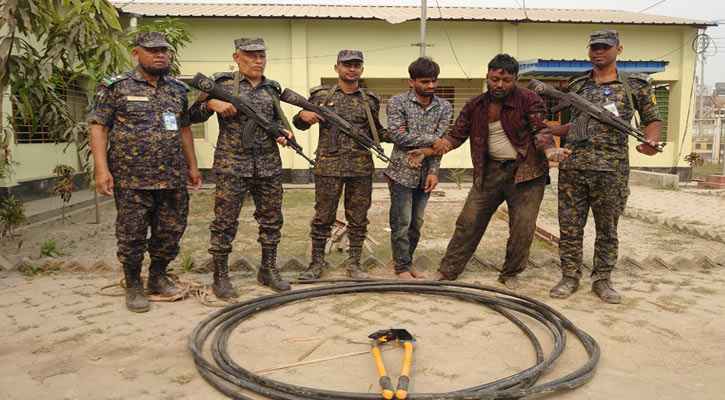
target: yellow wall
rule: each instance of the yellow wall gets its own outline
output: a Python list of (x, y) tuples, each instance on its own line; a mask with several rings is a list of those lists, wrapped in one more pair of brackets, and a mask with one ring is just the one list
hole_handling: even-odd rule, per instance
[[(536, 59), (587, 59), (586, 43), (590, 32), (613, 27), (619, 31), (624, 49), (620, 60), (661, 60), (669, 62), (665, 72), (652, 75), (656, 82), (671, 83), (669, 143), (664, 154), (654, 157), (643, 156), (632, 150), (631, 166), (687, 166), (683, 159), (685, 152), (678, 157), (683, 132), (688, 133), (684, 148), (689, 149), (691, 130), (684, 120), (692, 104), (690, 96), (695, 60), (688, 41), (698, 32), (692, 27), (579, 24), (518, 24), (483, 22), (445, 22), (459, 62), (454, 57), (442, 22), (428, 21), (427, 41), (435, 45), (426, 50), (441, 66), (441, 79), (482, 78), (488, 61), (498, 52), (507, 52), (521, 60)], [(287, 20), (281, 19), (223, 19), (200, 18), (186, 20), (195, 36), (194, 42), (181, 52), (182, 72), (191, 76), (198, 71), (208, 73), (230, 70), (234, 37), (263, 36), (269, 48), (266, 76), (300, 93), (307, 94), (310, 87), (318, 85), (322, 78), (335, 77), (333, 66), (337, 51), (344, 48), (357, 48), (365, 51), (365, 70), (362, 78), (406, 78), (408, 64), (419, 55), (419, 48), (409, 45), (419, 41), (419, 25), (415, 20), (394, 25), (383, 21)], [(208, 123), (208, 141), (196, 141), (201, 167), (210, 167), (218, 128), (215, 119)], [(443, 159), (442, 168), (470, 167), (468, 144)], [(309, 155), (317, 146), (316, 129), (306, 132), (294, 132)], [(307, 168), (306, 162), (291, 151), (283, 151), (284, 168)], [(289, 116), (299, 111), (291, 106), (284, 108)], [(383, 163), (376, 159), (376, 167), (384, 167)]]
[[(655, 81), (670, 84), (669, 142), (664, 154), (653, 157), (642, 156), (631, 148), (631, 165), (653, 167), (687, 166), (683, 159), (691, 147), (692, 89), (695, 58), (689, 43), (698, 30), (691, 27), (582, 24), (501, 23), (495, 22), (446, 22), (447, 36), (441, 21), (428, 21), (427, 42), (435, 45), (426, 50), (441, 66), (441, 79), (483, 78), (487, 62), (499, 52), (508, 52), (521, 61), (531, 59), (587, 59), (586, 43), (590, 32), (607, 28), (620, 30), (624, 50), (620, 60), (661, 60), (669, 62), (665, 72), (652, 75)], [(186, 22), (194, 36), (193, 42), (181, 51), (182, 73), (187, 77), (199, 72), (209, 74), (219, 71), (229, 71), (235, 67), (231, 58), (234, 37), (263, 37), (269, 48), (266, 76), (304, 95), (323, 78), (335, 77), (333, 69), (337, 52), (344, 48), (355, 48), (365, 51), (365, 70), (362, 78), (396, 79), (407, 78), (407, 65), (419, 55), (420, 48), (410, 45), (419, 41), (419, 24), (415, 21), (392, 24), (382, 21), (214, 18), (186, 18)], [(63, 154), (53, 145), (22, 145), (11, 148), (16, 160), (21, 162), (14, 179), (21, 180), (46, 176), (59, 159), (74, 166), (71, 153)], [(211, 168), (219, 128), (214, 117), (207, 124), (207, 138), (195, 141), (200, 168)], [(471, 167), (469, 145), (465, 145), (443, 158), (442, 168)], [(317, 145), (317, 128), (304, 132), (294, 131), (306, 154), (311, 155)], [(284, 168), (308, 169), (307, 162), (290, 150), (282, 150)], [(285, 111), (290, 118), (299, 109), (285, 104)], [(449, 44), (448, 36), (454, 46), (457, 61)], [(139, 25), (153, 19), (139, 18)], [(376, 159), (378, 169), (386, 166)], [(5, 110), (10, 108), (6, 101)]]

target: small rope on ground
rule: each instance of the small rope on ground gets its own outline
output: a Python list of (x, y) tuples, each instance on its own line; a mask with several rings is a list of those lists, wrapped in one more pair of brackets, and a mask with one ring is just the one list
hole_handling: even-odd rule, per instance
[[(147, 295), (150, 301), (167, 302), (171, 302), (190, 297), (196, 297), (202, 305), (210, 307), (224, 307), (237, 302), (235, 301), (226, 301), (217, 299), (210, 289), (210, 285), (201, 283), (188, 279), (182, 279), (173, 274), (167, 274), (167, 276), (174, 286), (180, 289), (181, 293), (175, 296), (167, 297), (156, 295)], [(98, 289), (97, 294), (105, 296), (125, 296), (126, 290), (125, 277), (122, 277), (118, 283), (110, 284)], [(108, 291), (112, 288), (119, 288), (114, 291)], [(146, 278), (141, 278), (146, 282)]]

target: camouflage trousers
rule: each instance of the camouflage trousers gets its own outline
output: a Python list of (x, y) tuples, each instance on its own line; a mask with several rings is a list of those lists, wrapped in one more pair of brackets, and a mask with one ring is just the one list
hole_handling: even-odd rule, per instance
[(210, 225), (211, 238), (209, 252), (214, 255), (225, 255), (232, 252), (232, 243), (237, 233), (239, 216), (246, 193), (251, 193), (255, 206), (255, 211), (253, 215), (259, 226), (258, 233), (258, 242), (265, 246), (275, 246), (280, 242), (283, 223), (282, 209), (283, 191), (280, 175), (268, 178), (250, 177), (243, 177), (233, 174), (217, 174), (214, 212), (215, 218)]
[(564, 275), (579, 279), (582, 275), (581, 271), (583, 252), (582, 248), (583, 244), (584, 228), (587, 222), (590, 208), (594, 218), (596, 230), (592, 276), (593, 280), (608, 279), (617, 262), (618, 254), (618, 244), (617, 227), (619, 217), (624, 210), (629, 193), (628, 183), (629, 171), (620, 172), (569, 170), (560, 170), (558, 180), (558, 208), (560, 232), (559, 254)]
[(505, 201), (508, 207), (509, 219), (509, 236), (507, 242), (505, 259), (499, 278), (501, 282), (522, 272), (526, 267), (536, 227), (536, 221), (546, 185), (547, 174), (527, 181), (515, 183), (515, 169), (511, 160), (503, 162), (487, 159), (482, 191), (472, 187), (456, 222), (456, 227), (438, 271), (449, 279), (456, 279), (462, 272), (477, 248), (486, 230), (491, 218), (501, 204)]
[[(114, 197), (117, 213), (116, 223), (117, 253), (119, 261), (123, 264), (140, 265), (144, 257), (144, 253), (148, 250), (151, 259), (167, 263), (175, 259), (179, 252), (179, 242), (186, 228), (189, 205), (189, 196), (186, 188), (149, 190), (114, 188)], [(149, 227), (152, 232), (148, 239)]]
[(331, 228), (336, 219), (339, 201), (344, 189), (344, 201), (345, 215), (348, 225), (348, 236), (351, 246), (362, 246), (367, 234), (367, 226), (369, 222), (366, 216), (371, 204), (372, 186), (372, 175), (359, 177), (338, 177), (315, 175), (315, 215), (311, 223), (311, 231), (310, 235), (313, 241), (325, 241), (331, 236)]

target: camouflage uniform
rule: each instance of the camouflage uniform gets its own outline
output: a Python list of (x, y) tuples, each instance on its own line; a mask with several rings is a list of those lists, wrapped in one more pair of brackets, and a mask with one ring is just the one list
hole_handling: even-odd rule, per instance
[[(316, 151), (315, 182), (315, 215), (311, 223), (311, 237), (314, 242), (325, 241), (330, 237), (331, 227), (335, 220), (339, 201), (344, 185), (345, 195), (345, 215), (348, 222), (348, 233), (351, 246), (362, 246), (366, 236), (368, 223), (367, 212), (371, 204), (372, 184), (372, 175), (375, 171), (371, 153), (341, 132), (338, 137), (338, 145), (336, 149), (330, 148), (328, 138), (330, 128), (329, 124), (321, 122), (318, 146)], [(385, 131), (378, 119), (380, 98), (377, 94), (363, 88), (358, 88), (354, 93), (348, 94), (337, 88), (325, 105), (354, 126), (372, 137), (365, 108), (361, 102), (366, 101), (372, 114), (378, 132), (384, 135)], [(318, 105), (324, 102), (333, 86), (323, 85), (312, 88), (309, 101)], [(311, 127), (296, 115), (293, 120), (294, 125), (302, 131)]]
[[(160, 77), (156, 87), (150, 85), (136, 66), (132, 71), (102, 80), (88, 122), (111, 127), (109, 135), (108, 165), (114, 181), (114, 196), (117, 210), (116, 235), (118, 242), (118, 258), (123, 265), (140, 265), (147, 247), (153, 262), (168, 263), (178, 255), (179, 248), (178, 243), (185, 230), (188, 211), (188, 195), (186, 187), (186, 163), (183, 155), (181, 129), (190, 125), (187, 109), (187, 97), (188, 87), (185, 83), (167, 76)], [(151, 226), (151, 239), (146, 239)]]
[[(280, 240), (283, 221), (281, 209), (283, 193), (281, 179), (282, 168), (278, 145), (261, 127), (257, 127), (254, 133), (254, 143), (243, 143), (242, 134), (248, 119), (243, 113), (239, 112), (235, 115), (228, 117), (217, 115), (220, 131), (214, 158), (213, 169), (216, 175), (215, 218), (210, 226), (211, 236), (211, 246), (208, 251), (214, 255), (228, 255), (232, 250), (232, 242), (236, 235), (238, 224), (238, 218), (246, 192), (251, 192), (255, 205), (254, 217), (259, 225), (259, 233), (258, 242), (265, 246), (276, 247)], [(284, 128), (282, 120), (276, 111), (273, 96), (279, 96), (281, 89), (277, 82), (263, 77), (262, 82), (255, 87), (241, 74), (239, 84), (239, 91), (235, 95), (246, 98), (261, 112), (268, 118), (277, 122), (280, 128)], [(208, 95), (203, 92), (189, 110), (191, 122), (198, 123), (208, 120), (214, 112), (207, 110)], [(216, 83), (229, 92), (233, 93), (235, 74), (231, 72), (216, 73), (211, 77)]]
[[(584, 140), (567, 140), (566, 147), (572, 151), (570, 157), (560, 164), (558, 181), (559, 195), (558, 207), (560, 231), (559, 253), (564, 275), (578, 280), (581, 276), (583, 233), (590, 208), (593, 214), (596, 226), (596, 234), (592, 277), (593, 281), (607, 280), (617, 261), (618, 251), (617, 226), (619, 217), (624, 209), (628, 195), (629, 163), (628, 135), (591, 117), (585, 132), (578, 133)], [(651, 84), (652, 78), (645, 74), (620, 72), (620, 78), (610, 82), (598, 83), (591, 79), (592, 70), (572, 78), (568, 88), (595, 104), (603, 105), (610, 102), (614, 103), (621, 118), (627, 121), (632, 119), (632, 106), (639, 111), (643, 126), (661, 120)], [(629, 102), (622, 76), (629, 82), (633, 104)], [(581, 115), (576, 110), (572, 116), (572, 122)]]

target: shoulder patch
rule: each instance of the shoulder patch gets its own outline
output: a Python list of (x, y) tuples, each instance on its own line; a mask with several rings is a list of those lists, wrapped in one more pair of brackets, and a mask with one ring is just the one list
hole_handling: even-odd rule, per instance
[(574, 86), (579, 86), (584, 83), (585, 80), (591, 76), (591, 74), (592, 70), (588, 70), (581, 73), (574, 75), (569, 79), (568, 84), (570, 88)]
[(328, 90), (332, 88), (332, 86), (330, 85), (317, 85), (319, 86), (312, 87), (310, 90), (310, 94), (313, 94), (321, 90)]
[(190, 89), (189, 85), (182, 81), (176, 78), (172, 77), (168, 77), (170, 81), (175, 83), (181, 86), (185, 89), (186, 93), (190, 91)]
[(381, 99), (379, 94), (373, 91), (366, 89), (361, 89), (365, 92), (364, 93), (373, 98), (379, 103), (381, 102)]
[(281, 86), (277, 81), (271, 80), (267, 80), (267, 85), (275, 89), (279, 95), (282, 91)]
[(647, 74), (641, 73), (631, 72), (633, 73), (625, 72), (628, 78), (633, 79), (634, 79), (645, 82), (646, 84), (651, 85), (653, 80), (651, 76)]
[(234, 72), (219, 72), (212, 74), (210, 77), (210, 79), (216, 82), (217, 81), (221, 79), (233, 79), (234, 75)]
[(103, 86), (110, 87), (116, 83), (123, 80), (127, 79), (127, 77), (124, 73), (123, 75), (117, 75), (109, 77), (104, 77), (100, 82)]

